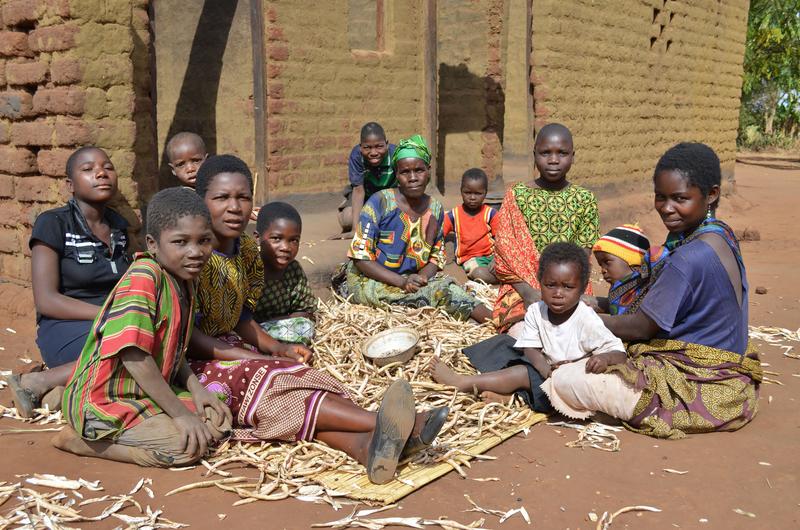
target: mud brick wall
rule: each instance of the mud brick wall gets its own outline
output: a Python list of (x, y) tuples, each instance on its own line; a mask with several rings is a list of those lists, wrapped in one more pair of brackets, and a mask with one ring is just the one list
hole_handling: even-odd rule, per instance
[(439, 182), (449, 192), (459, 183), (463, 171), (470, 167), (482, 167), (492, 177), (501, 171), (504, 104), (503, 24), (504, 0), (484, 0), (477, 2), (466, 2), (459, 0), (437, 0), (437, 34), (438, 92), (439, 102), (438, 162), (437, 169)]
[(152, 154), (155, 147), (149, 95), (149, 32), (146, 0), (0, 0), (0, 172), (0, 278), (30, 281), (30, 257), (28, 242), (32, 224), (39, 212), (63, 204), (68, 198), (65, 182), (65, 161), (77, 146), (92, 144), (107, 150), (118, 171), (120, 193), (114, 206), (138, 228), (137, 212), (142, 200), (154, 191)]
[(528, 167), (532, 163), (533, 131), (531, 87), (529, 70), (530, 28), (529, 17), (532, 0), (505, 0), (503, 66), (504, 74), (505, 110), (503, 126), (503, 161), (504, 165), (503, 176), (506, 180), (513, 180), (515, 171), (509, 171), (509, 162), (520, 167)]
[(425, 75), (426, 2), (422, 0), (403, 0), (383, 1), (384, 22), (375, 41), (383, 49), (369, 50), (351, 49), (351, 42), (371, 41), (349, 38), (352, 31), (375, 31), (376, 27), (364, 23), (355, 11), (353, 21), (349, 15), (362, 1), (330, 0), (323, 6), (309, 0), (264, 1), (267, 99), (267, 161), (271, 197), (288, 193), (326, 192), (341, 190), (347, 181), (347, 159), (350, 149), (357, 143), (361, 126), (368, 121), (378, 121), (384, 127), (391, 142), (415, 133), (425, 134), (424, 98), (425, 94)]
[(160, 188), (178, 185), (177, 179), (172, 175), (163, 152), (169, 138), (180, 131), (192, 131), (202, 136), (210, 154), (228, 153), (237, 155), (253, 168), (254, 164), (255, 131), (253, 93), (252, 36), (249, 1), (214, 1), (158, 0), (153, 2), (154, 34), (154, 50), (157, 102), (156, 112), (160, 170)]
[(658, 157), (677, 141), (700, 141), (710, 144), (717, 152), (728, 177), (733, 173), (744, 45), (748, 10), (748, 0), (622, 0), (615, 2), (588, 2), (577, 0), (538, 0), (532, 3), (532, 77), (536, 129), (550, 121), (561, 121), (573, 130), (577, 151), (572, 173), (574, 179), (601, 191), (647, 186)]

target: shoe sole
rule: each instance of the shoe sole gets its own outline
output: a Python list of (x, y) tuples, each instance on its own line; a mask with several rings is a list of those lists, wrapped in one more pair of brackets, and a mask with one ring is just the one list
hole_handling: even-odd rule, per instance
[(377, 415), (375, 430), (369, 448), (367, 467), (367, 474), (370, 482), (377, 484), (384, 484), (391, 481), (394, 477), (402, 450), (412, 431), (415, 418), (415, 408), (413, 392), (408, 382), (404, 380), (395, 380), (384, 395)]

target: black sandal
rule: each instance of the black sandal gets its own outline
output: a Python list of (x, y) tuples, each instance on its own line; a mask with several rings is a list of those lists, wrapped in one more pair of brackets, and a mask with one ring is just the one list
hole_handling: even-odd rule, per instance
[(376, 419), (375, 431), (369, 445), (366, 469), (369, 480), (375, 484), (385, 484), (393, 479), (403, 448), (408, 440), (414, 425), (415, 415), (415, 407), (412, 388), (409, 383), (404, 380), (399, 379), (394, 381), (384, 394)]
[(21, 375), (17, 374), (12, 374), (6, 378), (9, 388), (13, 394), (12, 399), (19, 415), (24, 418), (31, 418), (35, 416), (34, 409), (39, 408), (40, 401), (40, 397), (28, 388), (22, 386), (21, 381)]
[(449, 413), (449, 407), (443, 406), (430, 410), (423, 426), (418, 435), (411, 435), (404, 447), (401, 456), (401, 460), (406, 460), (431, 445), (441, 430), (445, 423)]

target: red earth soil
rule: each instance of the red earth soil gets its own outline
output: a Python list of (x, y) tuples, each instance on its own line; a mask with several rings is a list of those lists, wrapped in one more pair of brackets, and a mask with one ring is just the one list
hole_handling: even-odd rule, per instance
[[(524, 505), (537, 528), (594, 528), (587, 515), (639, 504), (661, 508), (661, 513), (623, 514), (615, 522), (613, 528), (800, 528), (800, 417), (797, 398), (800, 387), (800, 361), (783, 356), (780, 349), (761, 344), (762, 359), (784, 385), (766, 384), (761, 387), (760, 412), (753, 422), (738, 432), (697, 435), (678, 441), (658, 440), (628, 432), (620, 432), (621, 452), (566, 448), (565, 443), (576, 439), (576, 431), (539, 424), (526, 436), (520, 434), (487, 453), (498, 459), (474, 464), (468, 477), (498, 477), (496, 482), (480, 482), (449, 474), (401, 500), (398, 507), (380, 516), (448, 517), (464, 524), (486, 516), (486, 528), (529, 528), (517, 515), (501, 525), (496, 517), (470, 512), (464, 493), (483, 507), (505, 510)], [(17, 474), (48, 473), (101, 481), (107, 493), (125, 493), (142, 477), (152, 477), (156, 499), (149, 502), (153, 508), (163, 508), (165, 517), (200, 528), (307, 528), (312, 524), (335, 520), (347, 514), (324, 505), (305, 503), (293, 499), (231, 507), (237, 496), (211, 488), (163, 498), (163, 493), (186, 483), (203, 480), (202, 467), (180, 472), (150, 469), (67, 455), (50, 446), (50, 433), (0, 435), (0, 481), (14, 481)], [(719, 214), (737, 230), (748, 228), (760, 231), (760, 240), (742, 243), (750, 287), (750, 324), (797, 328), (800, 315), (800, 284), (796, 273), (800, 246), (796, 198), (800, 196), (800, 164), (750, 159), (750, 163), (738, 163), (736, 193), (724, 199)], [(0, 370), (25, 370), (21, 357), (38, 360), (30, 294), (11, 284), (0, 285), (0, 347)], [(345, 241), (324, 241), (335, 224), (332, 209), (304, 215), (303, 265), (324, 297), (323, 280), (346, 249)], [(631, 220), (638, 220), (657, 243), (664, 230), (649, 208), (649, 197), (630, 204)], [(1, 419), (0, 430), (26, 426), (10, 419)], [(120, 522), (111, 519), (85, 528), (111, 528)], [(11, 397), (6, 389), (0, 393), (0, 402), (9, 406)], [(665, 467), (689, 472), (681, 475), (664, 472)], [(756, 286), (767, 288), (767, 294), (755, 295)], [(755, 518), (735, 513), (736, 508), (754, 514)], [(13, 504), (10, 500), (0, 510), (4, 514)], [(222, 521), (217, 514), (228, 514)]]

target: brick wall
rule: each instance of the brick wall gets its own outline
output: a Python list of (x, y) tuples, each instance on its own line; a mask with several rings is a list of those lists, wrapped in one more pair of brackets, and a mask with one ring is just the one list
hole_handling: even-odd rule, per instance
[(706, 142), (716, 150), (728, 175), (733, 173), (741, 78), (748, 5), (747, 0), (620, 0), (616, 2), (587, 2), (579, 0), (538, 0), (533, 2), (532, 55), (536, 129), (548, 121), (560, 121), (569, 126), (575, 135), (577, 154), (572, 174), (575, 179), (597, 190), (647, 186), (658, 158), (670, 146), (685, 140)]
[[(357, 143), (360, 128), (366, 121), (377, 121), (383, 125), (391, 142), (417, 132), (425, 134), (424, 98), (425, 94), (425, 41), (426, 33), (425, 0), (396, 0), (383, 2), (385, 15), (383, 42), (384, 50), (351, 50), (348, 29), (355, 30), (348, 20), (350, 4), (359, 4), (342, 0), (329, 0), (322, 9), (318, 3), (307, 0), (275, 0), (264, 2), (267, 75), (267, 161), (271, 194), (339, 191), (347, 181), (347, 157), (352, 146)], [(372, 31), (366, 24), (363, 31)]]
[(249, 0), (208, 2), (179, 0), (159, 0), (153, 3), (156, 83), (159, 160), (160, 164), (160, 188), (177, 185), (177, 181), (166, 164), (162, 152), (169, 138), (180, 131), (192, 131), (202, 136), (210, 153), (234, 153), (254, 168), (255, 128), (254, 122), (252, 46)]
[(528, 61), (530, 52), (530, 17), (531, 0), (505, 0), (504, 39), (503, 66), (505, 81), (505, 109), (503, 129), (503, 178), (513, 180), (519, 172), (512, 170), (510, 166), (526, 168), (532, 164), (533, 131), (531, 87)]
[(77, 145), (95, 144), (108, 152), (118, 171), (120, 194), (114, 206), (138, 228), (136, 214), (142, 197), (152, 193), (154, 184), (152, 159), (153, 132), (150, 114), (148, 53), (149, 35), (145, 0), (5, 0), (0, 3), (0, 179), (0, 277), (24, 281), (30, 280), (30, 256), (27, 243), (32, 224), (39, 212), (63, 204), (68, 197), (64, 183), (66, 159)]
[(504, 0), (486, 0), (467, 2), (460, 0), (437, 0), (437, 44), (439, 116), (437, 177), (440, 184), (448, 193), (456, 189), (464, 170), (470, 167), (482, 167), (490, 177), (500, 173), (502, 164), (502, 144), (505, 104), (505, 77), (503, 56), (503, 24)]

